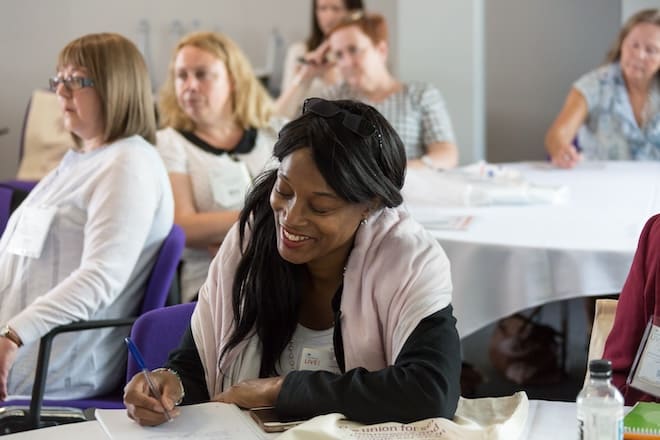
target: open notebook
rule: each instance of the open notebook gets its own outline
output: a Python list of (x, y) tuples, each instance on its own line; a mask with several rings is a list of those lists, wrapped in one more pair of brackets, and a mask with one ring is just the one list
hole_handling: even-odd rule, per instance
[(182, 413), (171, 422), (154, 427), (142, 427), (127, 417), (125, 410), (97, 409), (95, 415), (109, 439), (133, 440), (162, 439), (166, 440), (187, 439), (212, 439), (216, 440), (245, 439), (267, 439), (272, 437), (261, 430), (246, 413), (243, 413), (236, 405), (214, 402), (179, 407)]

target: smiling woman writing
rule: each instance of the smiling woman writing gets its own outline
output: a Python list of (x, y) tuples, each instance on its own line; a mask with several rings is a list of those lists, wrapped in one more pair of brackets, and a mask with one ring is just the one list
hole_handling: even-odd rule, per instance
[[(283, 127), (274, 149), (281, 166), (261, 174), (250, 192), (238, 224), (231, 229), (213, 263), (188, 330), (178, 351), (173, 353), (166, 366), (179, 375), (163, 369), (154, 374), (169, 407), (184, 395), (186, 404), (214, 399), (247, 408), (274, 405), (281, 414), (301, 418), (338, 411), (360, 422), (401, 421), (453, 416), (459, 396), (460, 350), (452, 309), (449, 261), (438, 243), (400, 207), (407, 158), (400, 140), (386, 120), (372, 107), (349, 101), (329, 101), (313, 98), (305, 102), (302, 116)], [(147, 426), (166, 421), (161, 405), (145, 392), (142, 375), (136, 375), (126, 387), (125, 402), (132, 418)], [(319, 362), (304, 362), (311, 357)]]

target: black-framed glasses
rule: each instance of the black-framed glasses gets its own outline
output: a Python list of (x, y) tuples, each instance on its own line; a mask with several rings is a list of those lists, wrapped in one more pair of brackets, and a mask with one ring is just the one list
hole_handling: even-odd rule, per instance
[(72, 91), (87, 87), (94, 87), (94, 81), (89, 78), (76, 76), (72, 76), (64, 77), (57, 76), (49, 78), (49, 87), (51, 91), (55, 92), (59, 84), (63, 84), (67, 90)]
[(315, 97), (313, 98), (307, 98), (304, 102), (302, 112), (304, 114), (310, 112), (324, 118), (333, 118), (339, 115), (342, 116), (341, 124), (355, 134), (363, 138), (367, 138), (377, 133), (379, 145), (382, 149), (382, 134), (377, 130), (376, 126), (361, 116), (350, 112), (338, 106), (331, 101)]

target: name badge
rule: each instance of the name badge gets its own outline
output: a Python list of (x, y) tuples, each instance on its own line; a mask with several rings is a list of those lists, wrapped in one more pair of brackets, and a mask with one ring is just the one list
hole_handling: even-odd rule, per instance
[(56, 207), (23, 207), (20, 212), (20, 216), (7, 247), (8, 252), (17, 255), (32, 258), (39, 258), (41, 254), (48, 232), (56, 211)]
[(243, 203), (247, 190), (251, 182), (251, 178), (246, 165), (241, 162), (228, 159), (222, 163), (220, 167), (209, 170), (209, 176), (214, 200), (219, 204), (225, 207), (232, 207)]
[(323, 371), (328, 371), (334, 373), (341, 373), (335, 358), (334, 351), (331, 347), (326, 349), (320, 348), (313, 348), (303, 347), (301, 355), (300, 370)]
[(648, 323), (630, 370), (627, 382), (630, 386), (656, 396), (660, 396), (660, 328), (657, 323), (657, 319), (652, 317)]

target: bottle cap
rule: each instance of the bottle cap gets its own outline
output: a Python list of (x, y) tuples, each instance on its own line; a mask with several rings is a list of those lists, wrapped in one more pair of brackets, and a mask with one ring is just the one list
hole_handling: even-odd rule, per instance
[(589, 363), (589, 370), (591, 377), (598, 378), (610, 378), (612, 374), (612, 366), (610, 361), (606, 359), (598, 359), (596, 360), (591, 360)]

